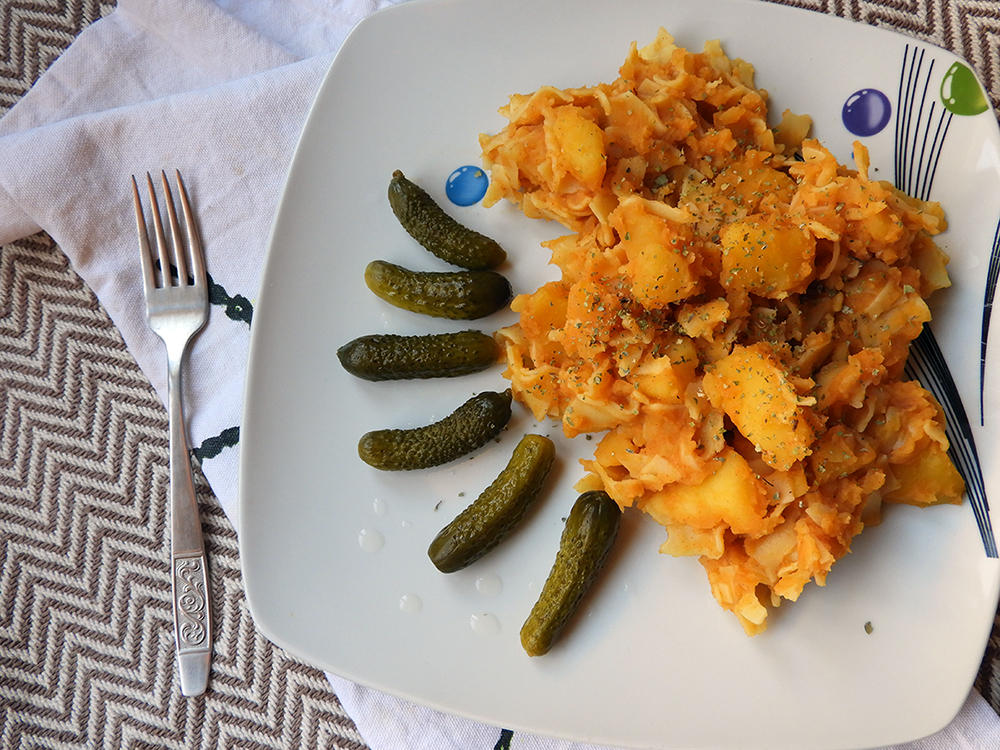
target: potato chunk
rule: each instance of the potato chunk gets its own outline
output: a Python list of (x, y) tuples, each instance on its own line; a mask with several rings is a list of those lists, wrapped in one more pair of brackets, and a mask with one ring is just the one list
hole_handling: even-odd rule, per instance
[(570, 106), (561, 106), (552, 110), (545, 122), (553, 142), (556, 163), (565, 167), (587, 190), (596, 191), (601, 187), (606, 167), (603, 133), (602, 129), (592, 120), (586, 117), (580, 109)]
[(626, 272), (632, 280), (632, 292), (638, 302), (647, 309), (661, 309), (672, 303), (685, 299), (698, 289), (698, 279), (694, 266), (695, 257), (687, 250), (687, 230), (663, 216), (649, 212), (643, 199), (633, 197), (622, 201), (610, 218), (610, 222), (617, 232), (627, 260)]
[(727, 526), (736, 534), (754, 535), (768, 530), (765, 514), (768, 504), (767, 486), (754, 472), (746, 460), (733, 449), (727, 448), (719, 456), (718, 468), (702, 484), (692, 485), (676, 483), (650, 495), (641, 505), (642, 509), (662, 524), (680, 523), (699, 530), (709, 530), (719, 526)]
[(715, 366), (704, 378), (704, 389), (713, 406), (724, 411), (741, 433), (754, 444), (766, 463), (776, 469), (787, 470), (797, 461), (807, 457), (815, 437), (814, 418), (809, 407), (815, 399), (801, 397), (787, 376), (785, 370), (764, 344), (757, 344), (749, 346), (738, 346), (728, 355), (718, 361)]
[(769, 218), (755, 217), (729, 224), (721, 234), (723, 253), (723, 283), (730, 287), (739, 287), (768, 298), (781, 299), (790, 293), (803, 291), (814, 273), (815, 239), (800, 228)]
[(883, 495), (884, 502), (909, 504), (921, 507), (943, 503), (960, 504), (965, 486), (963, 479), (948, 456), (944, 448), (937, 442), (929, 442), (924, 445), (924, 450), (907, 463), (892, 466), (892, 471), (899, 485)]

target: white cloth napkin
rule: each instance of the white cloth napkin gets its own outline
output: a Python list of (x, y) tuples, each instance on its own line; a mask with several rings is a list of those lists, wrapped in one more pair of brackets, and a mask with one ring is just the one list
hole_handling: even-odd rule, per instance
[[(0, 245), (46, 230), (101, 301), (140, 366), (163, 398), (166, 389), (162, 345), (145, 324), (129, 183), (130, 174), (180, 169), (195, 204), (215, 291), (212, 321), (193, 346), (189, 369), (187, 407), (193, 446), (200, 447), (204, 472), (229, 518), (236, 519), (238, 452), (236, 445), (249, 334), (247, 313), (257, 291), (267, 237), (291, 155), (314, 94), (338, 47), (361, 17), (398, 0), (119, 0), (116, 11), (87, 28), (0, 123)], [(584, 750), (585, 746), (514, 733), (432, 711), (330, 676), (333, 688), (372, 750), (523, 748), (533, 750)], [(936, 736), (904, 746), (909, 750), (1000, 748), (1000, 719), (975, 690), (955, 722)]]

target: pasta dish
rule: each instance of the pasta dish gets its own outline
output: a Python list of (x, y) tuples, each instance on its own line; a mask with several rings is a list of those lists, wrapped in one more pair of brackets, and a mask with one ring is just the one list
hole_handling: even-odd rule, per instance
[(512, 201), (529, 217), (552, 220), (567, 228), (564, 235), (545, 244), (561, 277), (513, 300), (519, 323), (497, 332), (514, 396), (538, 418), (558, 420), (567, 436), (603, 432), (577, 489), (604, 489), (623, 509), (636, 508), (666, 528), (662, 553), (700, 558), (716, 600), (752, 635), (765, 630), (769, 608), (799, 597), (808, 581), (822, 585), (834, 562), (849, 552), (852, 537), (880, 520), (882, 503), (960, 503), (965, 484), (948, 457), (942, 409), (926, 389), (902, 376), (909, 345), (931, 318), (925, 298), (949, 284), (946, 255), (933, 240), (947, 225), (940, 205), (910, 198), (886, 182), (872, 179), (867, 149), (856, 142), (853, 169), (840, 164), (819, 141), (809, 138), (810, 118), (786, 112), (775, 126), (768, 123), (768, 94), (755, 86), (752, 65), (726, 56), (719, 42), (708, 42), (699, 54), (680, 48), (662, 28), (653, 43), (641, 49), (633, 43), (615, 81), (576, 89), (541, 88), (531, 94), (514, 94), (500, 112), (509, 122), (500, 133), (479, 137), (491, 181), (484, 204)]

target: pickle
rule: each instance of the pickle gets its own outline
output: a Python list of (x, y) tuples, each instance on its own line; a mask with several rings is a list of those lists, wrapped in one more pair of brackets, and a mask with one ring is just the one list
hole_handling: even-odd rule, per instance
[(490, 315), (505, 306), (511, 298), (511, 287), (506, 278), (492, 271), (434, 272), (413, 271), (388, 262), (376, 260), (369, 263), (365, 271), (365, 281), (371, 291), (394, 306), (421, 314), (451, 319), (472, 320)]
[(427, 551), (431, 561), (442, 573), (452, 573), (469, 566), (499, 544), (521, 520), (540, 492), (556, 457), (554, 445), (550, 439), (541, 435), (527, 434), (519, 441), (508, 464), (490, 486), (435, 537)]
[(434, 255), (448, 263), (472, 270), (486, 270), (498, 267), (506, 260), (506, 253), (496, 241), (466, 227), (444, 211), (427, 192), (405, 177), (401, 171), (395, 170), (388, 188), (388, 199), (393, 212), (404, 229), (420, 244)]
[(481, 447), (499, 434), (510, 419), (512, 394), (510, 388), (502, 393), (485, 391), (471, 398), (442, 420), (423, 427), (408, 429), (387, 429), (368, 432), (359, 440), (358, 451), (361, 459), (375, 468), (385, 470), (410, 470), (434, 467), (457, 459)]
[(359, 337), (337, 349), (338, 358), (345, 369), (354, 376), (371, 381), (452, 377), (474, 373), (488, 368), (498, 361), (500, 349), (493, 337), (476, 329), (458, 332), (417, 336), (404, 336), (392, 334), (377, 334)]
[(621, 514), (618, 504), (603, 491), (590, 491), (579, 495), (566, 521), (555, 561), (538, 599), (520, 632), (522, 646), (529, 656), (538, 656), (547, 653), (560, 634), (605, 563), (619, 530)]

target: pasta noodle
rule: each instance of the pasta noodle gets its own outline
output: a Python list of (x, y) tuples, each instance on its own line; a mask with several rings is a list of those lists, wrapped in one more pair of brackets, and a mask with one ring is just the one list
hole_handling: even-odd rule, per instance
[(911, 199), (887, 183), (871, 179), (867, 150), (855, 143), (855, 170), (842, 166), (820, 142), (808, 138), (810, 119), (786, 111), (777, 127), (768, 126), (767, 93), (755, 87), (751, 65), (727, 57), (716, 40), (692, 54), (661, 29), (653, 43), (641, 49), (633, 43), (615, 82), (577, 89), (542, 88), (528, 95), (515, 94), (500, 111), (509, 123), (499, 134), (479, 136), (491, 180), (485, 205), (508, 199), (530, 217), (558, 221), (569, 233), (545, 244), (562, 277), (512, 301), (520, 322), (498, 332), (514, 395), (540, 419), (558, 420), (567, 436), (604, 432), (577, 489), (605, 489), (622, 507), (642, 510), (667, 529), (662, 553), (700, 557), (716, 600), (752, 635), (765, 630), (768, 608), (798, 597), (809, 580), (821, 584), (863, 526), (878, 523), (883, 502), (923, 505), (961, 502), (964, 483), (948, 457), (943, 411), (928, 391), (902, 377), (909, 346), (931, 316), (925, 298), (948, 285), (947, 257), (932, 238), (947, 227), (940, 205)]

